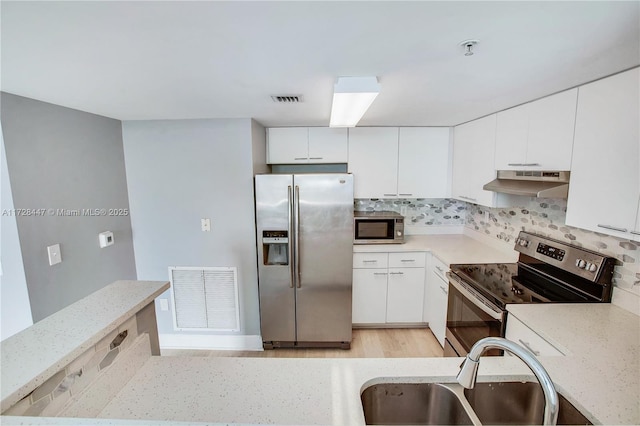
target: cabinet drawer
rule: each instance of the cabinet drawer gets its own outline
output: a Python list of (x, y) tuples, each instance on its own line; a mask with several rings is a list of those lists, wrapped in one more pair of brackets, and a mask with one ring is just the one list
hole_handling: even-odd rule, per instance
[(353, 268), (388, 268), (388, 253), (353, 253)]
[(449, 271), (449, 266), (435, 256), (433, 256), (432, 259), (432, 264), (433, 272), (443, 280), (448, 283), (448, 279), (445, 272)]
[(408, 252), (404, 253), (389, 253), (389, 267), (424, 267), (426, 262), (425, 261), (426, 256), (424, 252)]
[(561, 356), (565, 355), (552, 345), (510, 313), (507, 317), (507, 324), (505, 336), (508, 339), (524, 347), (532, 352), (536, 356)]

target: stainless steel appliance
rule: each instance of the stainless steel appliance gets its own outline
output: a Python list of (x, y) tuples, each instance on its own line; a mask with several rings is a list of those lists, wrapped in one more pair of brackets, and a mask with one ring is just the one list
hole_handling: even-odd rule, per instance
[(334, 347), (349, 348), (352, 334), (351, 310), (352, 306), (353, 218), (353, 175), (336, 173), (332, 174), (259, 175), (255, 177), (261, 333), (265, 350), (280, 347)]
[(354, 214), (354, 231), (353, 244), (375, 244), (404, 243), (404, 217), (396, 212), (390, 211), (376, 211), (372, 212), (366, 211), (356, 211)]
[[(507, 318), (506, 305), (514, 303), (554, 303), (611, 302), (611, 283), (615, 259), (558, 241), (522, 231), (516, 240), (515, 249), (520, 252), (518, 262), (511, 264), (466, 264), (452, 265), (449, 274), (449, 289), (445, 346), (444, 350), (445, 356), (465, 356), (476, 341), (484, 337), (504, 337)], [(501, 355), (503, 351), (491, 350), (487, 355)]]

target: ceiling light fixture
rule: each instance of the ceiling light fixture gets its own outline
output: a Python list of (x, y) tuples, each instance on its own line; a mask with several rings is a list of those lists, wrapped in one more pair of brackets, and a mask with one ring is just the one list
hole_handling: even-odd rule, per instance
[(355, 127), (376, 97), (380, 90), (380, 86), (375, 76), (373, 77), (338, 77), (337, 83), (334, 84), (334, 91), (330, 121), (330, 127)]
[(466, 56), (470, 56), (474, 55), (473, 49), (475, 45), (479, 44), (479, 40), (471, 39), (470, 40), (466, 40), (459, 43), (459, 46), (463, 47), (465, 52), (464, 55)]

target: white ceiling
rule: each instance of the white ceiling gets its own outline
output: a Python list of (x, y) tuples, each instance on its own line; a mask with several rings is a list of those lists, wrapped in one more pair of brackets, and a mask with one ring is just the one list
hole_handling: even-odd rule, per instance
[[(1, 1), (2, 90), (20, 95), (123, 120), (252, 117), (267, 126), (328, 125), (333, 86), (336, 76), (379, 76), (381, 92), (359, 125), (454, 125), (602, 77), (640, 64), (640, 1), (566, 2), (438, 2), (434, 1), (226, 2), (97, 1), (61, 2)], [(305, 103), (284, 105), (272, 103), (271, 94), (302, 94)], [(472, 37), (480, 40), (473, 57), (465, 57), (458, 43)]]

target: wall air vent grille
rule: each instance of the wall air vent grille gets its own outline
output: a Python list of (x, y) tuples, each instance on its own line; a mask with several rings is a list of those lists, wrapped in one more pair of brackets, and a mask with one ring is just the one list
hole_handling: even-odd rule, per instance
[(169, 267), (174, 318), (174, 327), (179, 330), (201, 330), (240, 331), (239, 316), (239, 304), (237, 278), (237, 268), (233, 267)]
[(304, 99), (302, 95), (272, 95), (271, 98), (273, 102), (280, 103), (300, 103), (304, 101)]

